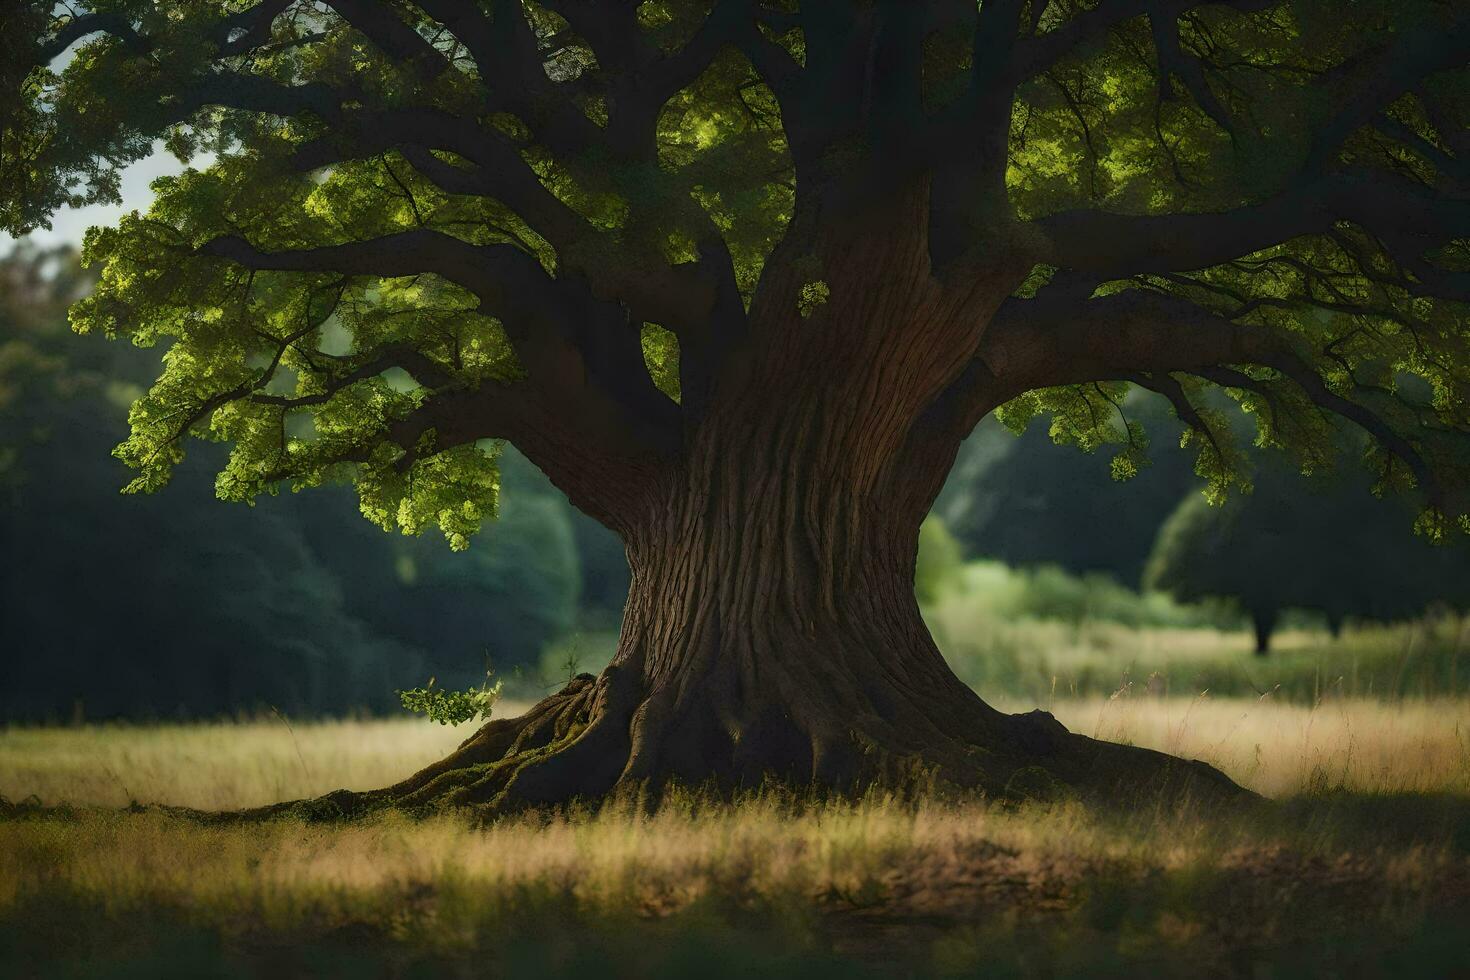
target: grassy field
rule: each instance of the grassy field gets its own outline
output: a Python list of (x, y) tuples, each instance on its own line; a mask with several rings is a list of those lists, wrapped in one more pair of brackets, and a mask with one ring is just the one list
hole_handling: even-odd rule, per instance
[[(1126, 689), (1191, 698), (1206, 690), (1214, 697), (1271, 698), (1308, 706), (1333, 697), (1383, 700), (1470, 697), (1470, 617), (1442, 616), (1395, 624), (1354, 624), (1335, 640), (1303, 614), (1289, 614), (1267, 657), (1253, 656), (1253, 637), (1242, 623), (1227, 629), (1195, 623), (1172, 623), (1186, 612), (1199, 619), (1198, 609), (1168, 605), (1160, 613), (1158, 595), (1138, 596), (1108, 581), (1069, 580), (1078, 588), (1061, 598), (1015, 587), (1015, 574), (989, 563), (972, 563), (954, 585), (923, 610), (932, 633), (955, 673), (990, 699), (1005, 697), (1030, 705), (1113, 694)], [(520, 677), (506, 678), (511, 688), (530, 696), (551, 689), (568, 654), (576, 656), (583, 669), (595, 671), (606, 665), (616, 644), (616, 635), (591, 633), (574, 636), (549, 652), (533, 684)], [(1111, 601), (1131, 604), (1121, 612), (1108, 608)], [(1144, 622), (1119, 619), (1131, 615)]]
[[(439, 755), (467, 733), (407, 719), (294, 724), (275, 717), (236, 724), (15, 729), (0, 734), (0, 794), (13, 802), (0, 825), (0, 976), (846, 976), (1095, 975), (1138, 971), (1175, 976), (1470, 975), (1470, 701), (1327, 699), (1312, 707), (1265, 699), (1164, 698), (1131, 687), (1112, 697), (1056, 698), (1050, 707), (1072, 729), (1207, 759), (1278, 802), (1231, 813), (1149, 808), (1113, 814), (1064, 805), (1012, 807), (976, 801), (802, 805), (769, 795), (731, 806), (684, 799), (649, 815), (630, 807), (503, 820), (484, 827), (458, 816), (318, 825), (289, 821), (229, 827), (206, 825), (153, 810), (120, 811), (130, 801), (224, 809), (393, 781)], [(29, 797), (60, 809), (13, 804)]]
[[(473, 729), (444, 727), (413, 718), (290, 723), (275, 716), (246, 722), (163, 725), (96, 725), (62, 728), (13, 728), (0, 733), (0, 795), (14, 802), (32, 797), (42, 804), (121, 807), (135, 801), (213, 810), (236, 809), (322, 794), (341, 788), (360, 790), (391, 784), (448, 752)], [(1358, 792), (1470, 792), (1470, 700), (1440, 699), (1386, 703), (1338, 697), (1309, 707), (1266, 698), (1229, 699), (1150, 696), (1144, 688), (1106, 697), (1058, 699), (1041, 703), (1073, 731), (1209, 761), (1249, 788), (1273, 798), (1334, 789)], [(1036, 703), (1002, 698), (996, 705), (1010, 711), (1030, 710)], [(499, 705), (499, 712), (514, 716), (526, 706), (512, 702)]]
[[(1244, 628), (1225, 630), (1201, 627), (1133, 626), (1102, 618), (1088, 618), (1084, 604), (1073, 619), (1010, 617), (992, 608), (982, 580), (968, 590), (957, 587), (925, 610), (937, 642), (958, 675), (978, 689), (1042, 703), (1053, 697), (1109, 694), (1125, 687), (1146, 688), (1189, 697), (1207, 690), (1216, 696), (1253, 697), (1268, 693), (1278, 699), (1309, 705), (1326, 698), (1355, 697), (1379, 700), (1470, 696), (1470, 617), (1442, 616), (1401, 624), (1356, 624), (1336, 640), (1320, 629), (1290, 624), (1275, 635), (1269, 657), (1254, 657), (1250, 633)], [(981, 566), (967, 569), (972, 575), (989, 570)]]

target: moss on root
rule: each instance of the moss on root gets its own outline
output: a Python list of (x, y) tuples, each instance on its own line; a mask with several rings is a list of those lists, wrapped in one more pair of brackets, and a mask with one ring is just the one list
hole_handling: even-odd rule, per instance
[(678, 776), (623, 778), (630, 748), (617, 718), (596, 717), (598, 686), (586, 674), (518, 718), (493, 720), (463, 742), (456, 752), (389, 788), (364, 792), (340, 790), (316, 798), (227, 813), (193, 813), (202, 820), (219, 821), (289, 818), (312, 822), (354, 819), (386, 810), (424, 815), (468, 810), (483, 820), (539, 808), (554, 811), (568, 806), (595, 807), (609, 800), (655, 807), (672, 792), (728, 800), (755, 790), (779, 790), (806, 801), (858, 798), (875, 792), (910, 801), (986, 798), (1007, 803), (1078, 801), (1092, 806), (1127, 808), (1192, 803), (1212, 806), (1249, 804), (1259, 799), (1210, 766), (1147, 749), (1096, 740), (1069, 732), (1046, 711), (1008, 716), (1004, 740), (996, 746), (970, 745), (937, 759), (920, 752), (892, 752), (859, 730), (849, 733), (858, 767), (852, 778), (838, 784), (793, 778), (773, 768), (755, 780), (732, 780), (715, 771), (699, 781)]

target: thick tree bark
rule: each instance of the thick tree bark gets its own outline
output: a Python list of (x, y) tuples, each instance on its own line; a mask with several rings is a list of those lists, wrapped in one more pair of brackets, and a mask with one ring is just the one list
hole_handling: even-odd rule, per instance
[[(1045, 711), (1009, 716), (987, 705), (949, 670), (922, 621), (912, 589), (919, 514), (882, 511), (849, 516), (834, 504), (845, 488), (787, 471), (772, 473), (747, 456), (732, 456), (725, 469), (735, 486), (674, 486), (664, 516), (629, 545), (632, 582), (617, 656), (602, 677), (582, 676), (520, 718), (492, 721), (449, 757), (385, 793), (397, 805), (487, 805), (495, 809), (597, 798), (622, 789), (657, 789), (674, 782), (721, 791), (758, 788), (768, 781), (843, 793), (876, 784), (900, 790), (939, 786), (1003, 796), (1053, 795), (1059, 791), (1125, 800), (1157, 791), (1223, 799), (1241, 791), (1210, 767), (1072, 734)], [(821, 462), (801, 458), (802, 470), (820, 471)]]

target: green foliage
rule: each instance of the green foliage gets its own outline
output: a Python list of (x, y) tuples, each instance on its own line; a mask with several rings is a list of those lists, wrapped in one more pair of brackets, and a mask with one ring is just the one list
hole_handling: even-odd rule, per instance
[(803, 319), (811, 317), (830, 297), (831, 291), (829, 286), (824, 280), (816, 280), (802, 285), (799, 291), (798, 300), (798, 312)]
[[(130, 28), (89, 37), (53, 67), (39, 51), (71, 12), (42, 2), (13, 2), (3, 43), (0, 226), (16, 234), (40, 225), (62, 204), (116, 200), (119, 169), (149, 154), (155, 142), (199, 166), (158, 182), (154, 205), (88, 237), (86, 260), (100, 270), (100, 291), (75, 311), (76, 329), (168, 348), (160, 376), (136, 402), (119, 456), (137, 471), (133, 490), (161, 489), (193, 436), (233, 447), (215, 489), (230, 501), (333, 482), (353, 483), (370, 520), (412, 535), (436, 526), (458, 550), (499, 507), (497, 457), (442, 425), (410, 425), (430, 406), (525, 376), (504, 324), (446, 274), (395, 275), (349, 262), (333, 273), (298, 267), (257, 273), (200, 246), (228, 234), (266, 251), (310, 251), (427, 229), (459, 243), (510, 248), (555, 276), (600, 268), (626, 253), (683, 266), (724, 245), (739, 296), (747, 305), (796, 208), (792, 143), (833, 137), (810, 172), (834, 183), (873, 149), (855, 118), (873, 109), (857, 91), (828, 91), (816, 124), (783, 115), (778, 74), (752, 63), (751, 45), (793, 68), (807, 65), (809, 39), (784, 21), (801, 5), (785, 4), (741, 43), (716, 44), (654, 107), (647, 125), (648, 159), (578, 137), (574, 123), (616, 130), (618, 67), (548, 5), (510, 5), (542, 50), (526, 82), (551, 80), (570, 108), (505, 109), (492, 98), (504, 85), (419, 7), (390, 3), (386, 19), (450, 61), (436, 73), (329, 5), (270, 19), (247, 54), (227, 53), (241, 5), (220, 0), (161, 3), (109, 0), (88, 6)], [(1284, 0), (1256, 11), (1204, 5), (1170, 21), (1178, 64), (1167, 66), (1154, 16), (1123, 17), (1010, 88), (1004, 193), (1021, 220), (1083, 207), (1130, 215), (1211, 214), (1251, 205), (1293, 186), (1338, 93), (1316, 83), (1381, 64), (1371, 45), (1452, 22), (1452, 5), (1423, 0), (1355, 0), (1348, 16), (1336, 0)], [(1368, 402), (1443, 472), (1464, 477), (1469, 464), (1438, 435), (1470, 426), (1470, 381), (1462, 305), (1433, 299), (1364, 229), (1342, 222), (1186, 275), (1140, 275), (1087, 285), (1096, 295), (1167, 294), (1268, 334), (1319, 374), (1328, 394)], [(1402, 174), (1427, 188), (1455, 181), (1467, 90), (1463, 71), (1432, 73), (1351, 132), (1325, 167)], [(1046, 414), (1052, 439), (1091, 452), (1112, 446), (1111, 478), (1136, 480), (1150, 456), (1144, 430), (1123, 414), (1128, 381), (1052, 387), (1022, 395), (1000, 412), (1008, 426)], [(1307, 393), (1274, 369), (1248, 368), (1226, 389), (1258, 425), (1254, 439), (1312, 470), (1324, 459), (1322, 418)], [(974, 24), (947, 17), (923, 44), (923, 112), (943, 120), (973, 92)], [(1244, 454), (1220, 416), (1202, 407), (1182, 437), (1212, 500), (1249, 485)], [(707, 3), (643, 2), (629, 28), (673, 64), (706, 25)], [(554, 244), (494, 192), (460, 193), (463, 180), (518, 167), (545, 210), (593, 229)], [(1086, 30), (1093, 3), (1028, 3), (1019, 27), (1027, 44)], [(638, 325), (653, 383), (679, 399), (678, 344), (663, 325)], [(363, 140), (374, 114), (423, 116), (437, 136), (423, 145)], [(1014, 296), (1043, 301), (1071, 278), (1040, 264), (1015, 283)], [(1453, 238), (1429, 255), (1438, 276), (1463, 276), (1470, 263), (1464, 238)], [(796, 271), (798, 313), (812, 317), (830, 296), (826, 278)], [(1384, 489), (1418, 483), (1401, 461), (1378, 452), (1367, 460)], [(467, 159), (436, 141), (463, 122), (493, 165)], [(1431, 536), (1455, 525), (1436, 509), (1418, 523)], [(1424, 397), (1406, 397), (1398, 378), (1420, 378)], [(1198, 402), (1204, 383), (1182, 380), (1186, 398)]]
[(463, 551), (468, 547), (469, 537), (480, 530), (483, 518), (493, 517), (498, 504), (499, 472), (494, 463), (500, 447), (486, 449), (478, 444), (461, 445), (434, 452), (434, 433), (428, 432), (421, 438), (421, 456), (404, 472), (385, 458), (380, 465), (365, 466), (357, 481), (362, 513), (385, 530), (401, 529), (404, 535), (416, 535), (429, 526), (441, 528), (452, 550)]
[(915, 574), (915, 592), (920, 602), (931, 602), (937, 599), (958, 574), (962, 565), (962, 553), (958, 541), (950, 534), (941, 517), (930, 514), (920, 527)]
[(949, 587), (924, 603), (929, 607), (950, 606), (963, 607), (975, 615), (995, 622), (1043, 621), (1077, 627), (1095, 623), (1114, 624), (1134, 629), (1153, 628), (1179, 629), (1238, 626), (1239, 616), (1232, 611), (1218, 607), (1183, 605), (1160, 591), (1141, 592), (1128, 588), (1106, 573), (1092, 572), (1078, 575), (1056, 565), (1046, 564), (1016, 569), (994, 561), (971, 561), (956, 568), (948, 580)]
[(503, 682), (497, 679), (492, 686), (489, 674), (481, 685), (464, 690), (447, 690), (435, 687), (435, 678), (431, 678), (424, 687), (397, 691), (403, 707), (410, 711), (423, 714), (438, 724), (456, 726), (471, 721), (486, 721), (490, 719), (494, 705), (500, 698)]
[[(298, 489), (347, 478), (357, 485), (364, 515), (381, 526), (413, 534), (437, 525), (456, 550), (496, 511), (498, 486), (495, 453), (473, 444), (445, 444), (428, 428), (406, 450), (385, 438), (390, 427), (422, 406), (436, 385), (421, 376), (396, 385), (381, 373), (392, 363), (385, 352), (412, 347), (425, 371), (471, 385), (516, 377), (518, 369), (499, 323), (475, 313), (476, 301), (455, 286), (416, 278), (349, 281), (340, 277), (245, 272), (227, 262), (193, 259), (191, 247), (238, 226), (256, 227), (274, 248), (311, 247), (324, 235), (343, 240), (393, 230), (374, 188), (392, 166), (388, 160), (338, 167), (326, 180), (267, 181), (243, 159), (158, 181), (151, 217), (126, 216), (117, 228), (89, 233), (84, 259), (102, 270), (97, 294), (74, 307), (71, 320), (78, 332), (128, 338), (140, 346), (169, 342), (163, 373), (130, 413), (131, 435), (116, 452), (140, 473), (128, 489), (157, 491), (183, 456), (179, 438), (188, 434), (233, 444), (229, 462), (216, 483), (222, 499), (249, 500), (289, 480)], [(338, 388), (322, 362), (365, 375), (361, 382)], [(266, 399), (243, 397), (252, 385), (273, 384)], [(434, 204), (433, 193), (424, 188), (420, 208)], [(304, 216), (315, 216), (311, 238), (303, 229)], [(362, 460), (344, 467), (347, 456)]]
[[(1221, 8), (1197, 9), (1176, 24), (1184, 56), (1210, 65), (1207, 102), (1180, 78), (1159, 78), (1155, 19), (1136, 18), (1022, 86), (1013, 107), (1007, 187), (1023, 218), (1088, 207), (1135, 215), (1222, 211), (1271, 196), (1265, 189), (1283, 187), (1310, 151), (1315, 128), (1331, 110), (1328, 94), (1300, 79), (1346, 69), (1362, 46), (1433, 23), (1446, 8), (1422, 2), (1355, 2), (1350, 15), (1331, 0), (1299, 0), (1272, 5), (1259, 16), (1237, 16)], [(1321, 376), (1329, 393), (1363, 403), (1401, 432), (1411, 432), (1422, 454), (1447, 483), (1463, 483), (1469, 456), (1442, 432), (1467, 426), (1470, 394), (1463, 306), (1431, 298), (1407, 279), (1384, 245), (1364, 228), (1342, 222), (1327, 233), (1303, 236), (1189, 275), (1142, 275), (1097, 286), (1099, 297), (1135, 291), (1179, 297), (1278, 339)], [(1358, 129), (1335, 162), (1345, 167), (1382, 168), (1437, 187), (1458, 164), (1439, 150), (1464, 124), (1465, 75), (1446, 71), (1393, 102), (1379, 123)], [(1319, 471), (1332, 454), (1330, 426), (1304, 390), (1274, 370), (1249, 368), (1240, 373), (1250, 388), (1224, 387), (1256, 425), (1255, 444), (1282, 450), (1302, 471)], [(1025, 394), (999, 413), (1013, 429), (1036, 414), (1051, 414), (1054, 439), (1089, 449), (1125, 440), (1101, 399), (1075, 388)], [(1212, 501), (1249, 486), (1249, 466), (1232, 429), (1217, 412), (1204, 410), (1183, 437)], [(1379, 451), (1367, 460), (1381, 488), (1404, 489), (1418, 482), (1401, 461)], [(1043, 34), (1081, 15), (1077, 5), (1048, 4), (1035, 21)], [(1015, 295), (1046, 298), (1053, 271), (1040, 266)], [(1460, 239), (1435, 256), (1460, 271), (1467, 267), (1465, 243)], [(1449, 525), (1445, 515), (1430, 511), (1419, 527), (1431, 537)], [(1127, 451), (1114, 466), (1116, 477), (1136, 473), (1136, 454)], [(1201, 405), (1204, 383), (1181, 377), (1188, 400)]]
[[(503, 112), (492, 119), (558, 199), (614, 237), (586, 244), (587, 254), (558, 255), (519, 216), (493, 199), (447, 193), (398, 151), (342, 160), (325, 169), (302, 170), (292, 156), (332, 133), (324, 122), (297, 115), (282, 121), (222, 108), (169, 120), (171, 92), (191, 91), (212, 59), (221, 18), (235, 11), (232, 4), (206, 2), (175, 5), (101, 4), (129, 16), (150, 39), (150, 69), (139, 70), (126, 44), (94, 37), (60, 70), (37, 69), (26, 82), (2, 78), (30, 115), (10, 117), (36, 145), (26, 181), (6, 186), (0, 224), (15, 232), (31, 227), (63, 201), (115, 200), (118, 168), (147, 154), (156, 135), (182, 160), (210, 151), (213, 163), (157, 182), (152, 208), (88, 235), (84, 259), (101, 273), (98, 294), (74, 310), (75, 329), (167, 348), (163, 372), (130, 413), (132, 433), (116, 452), (139, 472), (129, 489), (155, 492), (167, 482), (189, 436), (231, 443), (232, 453), (216, 485), (222, 499), (249, 500), (285, 485), (300, 489), (343, 480), (355, 484), (369, 520), (411, 534), (437, 526), (457, 550), (497, 511), (496, 455), (426, 433), (410, 447), (393, 441), (394, 428), (440, 393), (523, 376), (500, 322), (479, 312), (479, 300), (440, 277), (250, 271), (195, 250), (214, 237), (242, 233), (260, 250), (310, 249), (428, 227), (479, 245), (504, 244), (530, 252), (552, 271), (568, 260), (596, 265), (598, 248), (655, 246), (680, 262), (712, 221), (731, 251), (740, 288), (747, 298), (791, 208), (791, 188), (766, 176), (790, 169), (774, 97), (739, 56), (723, 58), (665, 105), (658, 124), (659, 167), (692, 185), (690, 193), (670, 194), (649, 174), (591, 159), (556, 157), (529, 143), (523, 122)], [(399, 102), (413, 89), (412, 74), (335, 16), (278, 17), (271, 46), (250, 56), (250, 76), (297, 90), (351, 80), (372, 100)], [(700, 11), (656, 3), (639, 11), (645, 27), (662, 44), (686, 41)], [(677, 342), (652, 325), (645, 332), (645, 352), (657, 384), (678, 399)], [(432, 92), (438, 108), (453, 111), (475, 104), (477, 83), (468, 77), (445, 78)], [(565, 45), (556, 70), (568, 78), (596, 64), (584, 44)], [(405, 387), (390, 384), (375, 367), (405, 350), (413, 353)], [(537, 30), (560, 31), (560, 19), (536, 7), (526, 8)], [(27, 4), (36, 25), (26, 43), (44, 34), (44, 8)]]
[[(1124, 583), (1137, 584), (1159, 525), (1185, 495), (1198, 487), (1188, 452), (1173, 448), (1179, 427), (1161, 398), (1133, 393), (1117, 406), (1106, 406), (1115, 421), (1123, 414), (1134, 429), (1133, 445), (1154, 445), (1151, 464), (1119, 482), (1119, 467), (1137, 465), (1127, 452), (1110, 460), (1099, 454), (1079, 454), (1056, 447), (1046, 427), (1026, 426), (1018, 414), (1035, 401), (1012, 402), (998, 421), (985, 420), (961, 449), (955, 466), (934, 507), (970, 556), (996, 558), (1015, 565), (1055, 564), (1075, 573), (1108, 572)], [(1000, 423), (1020, 425), (1022, 434), (1014, 438)]]
[(1335, 639), (1324, 629), (1321, 615), (1284, 614), (1273, 654), (1264, 660), (1249, 655), (1254, 643), (1238, 609), (1222, 601), (1186, 606), (1163, 592), (1135, 592), (1102, 575), (1071, 576), (1056, 568), (1012, 569), (995, 562), (968, 562), (956, 585), (922, 611), (949, 666), (966, 683), (992, 697), (1007, 696), (1020, 705), (1047, 704), (1052, 698), (1170, 695), (1255, 698), (1267, 695), (1292, 703), (1314, 705), (1326, 697), (1357, 697), (1382, 700), (1461, 697), (1470, 692), (1470, 674), (1465, 661), (1466, 621), (1459, 616), (1434, 616), (1390, 626), (1358, 622)]
[(1031, 618), (1079, 625), (1094, 622), (1115, 623), (1133, 628), (1154, 627), (1191, 627), (1217, 624), (1219, 617), (1210, 609), (1184, 609), (1159, 592), (1137, 592), (1124, 586), (1107, 574), (1094, 572), (1078, 576), (1052, 565), (1040, 565), (1013, 573), (1019, 578), (1019, 592), (1009, 614), (1013, 618)]
[(682, 396), (678, 372), (679, 362), (679, 351), (677, 339), (672, 332), (656, 325), (645, 323), (641, 329), (641, 344), (645, 362), (651, 377), (658, 388), (677, 402)]

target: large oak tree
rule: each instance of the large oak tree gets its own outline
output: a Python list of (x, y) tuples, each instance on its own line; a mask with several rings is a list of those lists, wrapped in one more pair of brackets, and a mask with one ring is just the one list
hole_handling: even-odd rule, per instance
[[(1367, 430), (1380, 483), (1418, 487), (1429, 534), (1453, 525), (1452, 492), (1462, 478), (1444, 440), (1470, 423), (1464, 302), (1470, 299), (1470, 8), (1451, 0), (422, 0), (98, 0), (83, 8), (12, 0), (6, 15), (0, 223), (23, 232), (65, 203), (116, 196), (116, 172), (158, 141), (207, 165), (159, 182), (154, 206), (88, 238), (101, 286), (73, 312), (79, 330), (169, 345), (159, 381), (132, 409), (133, 436), (120, 450), (146, 491), (165, 482), (189, 435), (233, 444), (217, 492), (232, 499), (341, 479), (355, 482), (367, 517), (411, 533), (436, 524), (458, 548), (495, 509), (497, 441), (518, 446), (582, 509), (621, 535), (633, 573), (619, 650), (602, 676), (580, 678), (521, 718), (491, 722), (452, 757), (373, 799), (497, 803), (556, 801), (652, 779), (751, 783), (770, 773), (835, 786), (918, 775), (998, 792), (1034, 777), (1118, 790), (1168, 777), (1221, 786), (1213, 770), (1071, 735), (1044, 713), (1010, 717), (989, 707), (950, 673), (921, 622), (912, 591), (917, 530), (965, 436), (985, 414), (1051, 415), (1055, 435), (1088, 446), (1117, 441), (1119, 477), (1143, 462), (1142, 436), (1120, 407), (1129, 384), (1165, 394), (1186, 424), (1212, 494), (1238, 479), (1226, 426), (1200, 399), (1205, 386), (1221, 386), (1308, 469), (1329, 459), (1334, 416)], [(1429, 382), (1423, 398), (1398, 383), (1408, 373)]]

